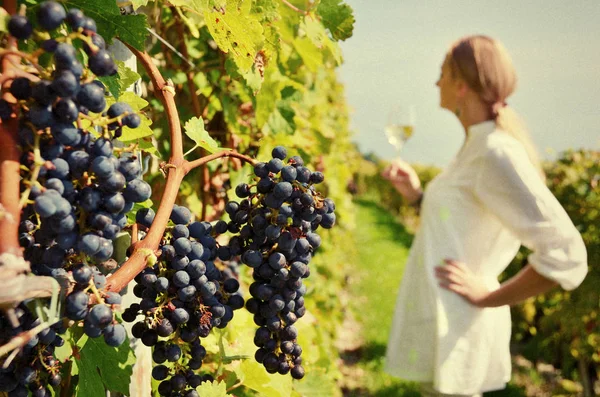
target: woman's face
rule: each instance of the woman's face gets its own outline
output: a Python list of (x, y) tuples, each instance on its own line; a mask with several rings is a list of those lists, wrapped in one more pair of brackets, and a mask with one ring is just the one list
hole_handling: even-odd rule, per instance
[(456, 108), (457, 105), (458, 89), (457, 81), (451, 77), (450, 65), (448, 59), (446, 59), (443, 64), (441, 68), (441, 73), (439, 78), (436, 84), (440, 90), (440, 107), (447, 109), (453, 112)]

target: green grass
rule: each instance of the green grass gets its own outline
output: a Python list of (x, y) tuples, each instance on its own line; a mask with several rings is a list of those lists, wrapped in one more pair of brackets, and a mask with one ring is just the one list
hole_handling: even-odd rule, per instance
[(412, 237), (391, 215), (372, 201), (356, 200), (357, 222), (356, 240), (358, 255), (350, 282), (351, 305), (356, 318), (361, 325), (364, 344), (359, 353), (359, 360), (357, 364), (364, 372), (364, 390), (348, 393), (351, 396), (397, 397), (402, 396), (411, 397), (419, 395), (415, 385), (392, 377), (383, 372), (383, 366), (385, 351), (395, 305), (396, 296)]
[[(396, 296), (413, 236), (385, 210), (372, 201), (363, 199), (355, 201), (357, 220), (356, 240), (358, 255), (351, 273), (350, 286), (351, 305), (357, 321), (361, 324), (364, 344), (359, 352), (352, 352), (358, 361), (356, 364), (364, 373), (362, 389), (349, 392), (346, 396), (359, 397), (367, 396), (378, 397), (419, 397), (417, 386), (413, 383), (402, 381), (383, 372), (384, 357), (396, 300)], [(524, 392), (516, 386), (510, 385), (506, 390), (485, 394), (486, 397), (520, 397), (525, 396)]]

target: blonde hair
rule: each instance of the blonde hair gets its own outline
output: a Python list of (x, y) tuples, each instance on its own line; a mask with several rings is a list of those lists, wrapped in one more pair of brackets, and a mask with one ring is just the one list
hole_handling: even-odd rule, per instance
[(489, 111), (499, 129), (509, 134), (518, 140), (524, 146), (530, 160), (539, 171), (543, 179), (544, 175), (538, 153), (523, 122), (516, 112), (506, 104), (506, 99), (515, 91), (517, 80), (516, 73), (511, 58), (502, 44), (498, 41), (484, 35), (475, 35), (460, 39), (451, 46), (446, 58), (449, 63), (452, 78), (460, 77), (474, 91), (478, 94), (483, 102), (489, 106)]

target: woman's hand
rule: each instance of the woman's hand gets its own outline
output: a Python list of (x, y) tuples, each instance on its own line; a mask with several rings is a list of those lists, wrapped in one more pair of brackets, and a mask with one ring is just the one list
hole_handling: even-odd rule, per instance
[(441, 287), (454, 292), (461, 296), (472, 304), (478, 307), (486, 307), (485, 298), (489, 296), (490, 291), (486, 288), (480, 278), (475, 275), (464, 263), (450, 259), (445, 259), (446, 266), (439, 266), (435, 268), (435, 273)]
[(389, 180), (402, 195), (406, 199), (411, 203), (416, 202), (423, 194), (419, 178), (415, 171), (409, 164), (402, 160), (396, 159), (388, 166), (383, 170), (382, 175), (384, 178)]

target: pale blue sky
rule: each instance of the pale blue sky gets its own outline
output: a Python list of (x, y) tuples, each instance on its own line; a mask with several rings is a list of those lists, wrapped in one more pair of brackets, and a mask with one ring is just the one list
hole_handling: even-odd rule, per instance
[(356, 22), (353, 36), (341, 44), (345, 62), (338, 73), (346, 88), (346, 96), (351, 109), (351, 125), (355, 133), (354, 139), (364, 153), (373, 152), (385, 159), (394, 158), (395, 152), (384, 137), (383, 130), (389, 109), (397, 101), (415, 104), (417, 113), (415, 133), (402, 150), (402, 157), (408, 161), (443, 166), (447, 164), (462, 144), (465, 134), (455, 116), (439, 107), (438, 89), (435, 85), (445, 51), (454, 40), (469, 34), (485, 34), (501, 40), (512, 56), (519, 79), (517, 91), (506, 101), (520, 113), (543, 157), (553, 158), (548, 149), (560, 150), (583, 147), (600, 150), (600, 0), (577, 0), (573, 1), (551, 0), (460, 1), (424, 0), (345, 0), (355, 11)]

